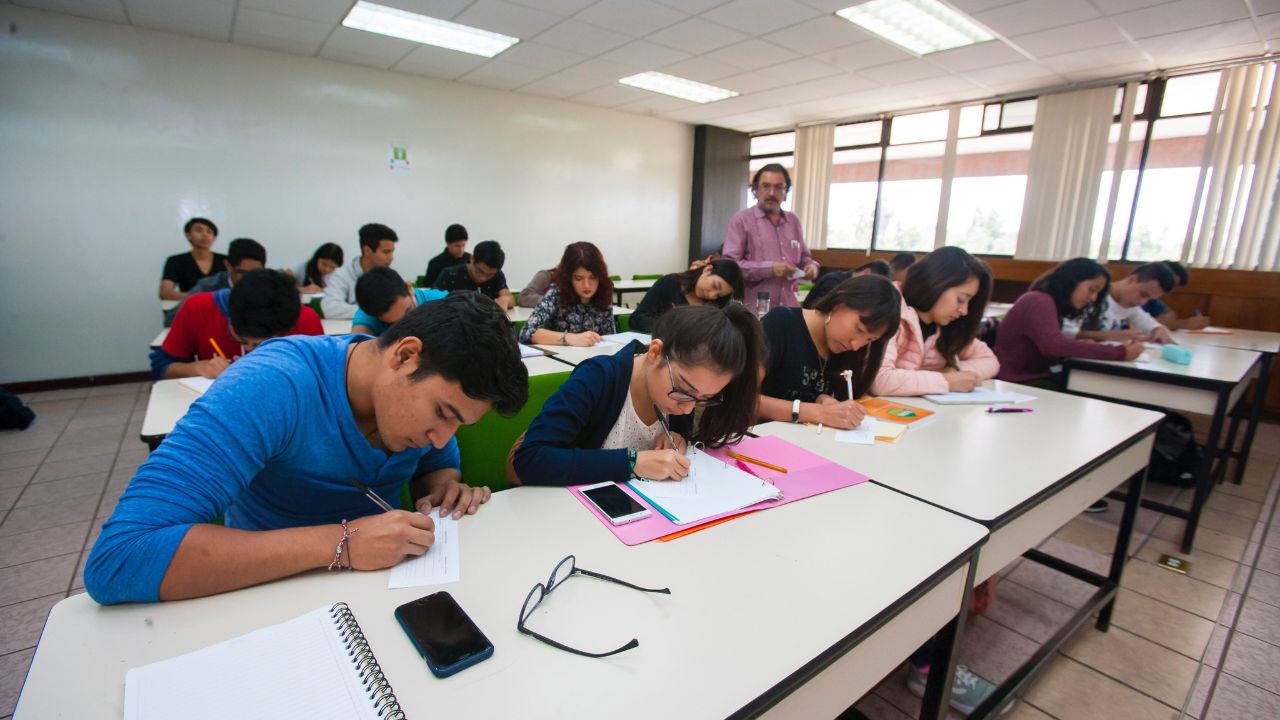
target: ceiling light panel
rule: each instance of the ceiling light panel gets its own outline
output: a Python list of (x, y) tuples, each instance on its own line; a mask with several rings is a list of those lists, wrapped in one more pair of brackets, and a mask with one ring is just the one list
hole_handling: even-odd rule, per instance
[(738, 92), (658, 72), (645, 72), (622, 78), (618, 82), (622, 84), (698, 103), (709, 103), (737, 96)]
[(347, 27), (489, 58), (493, 57), (520, 41), (517, 38), (361, 0), (351, 10), (341, 24)]
[(917, 55), (923, 55), (993, 40), (993, 34), (964, 15), (936, 0), (873, 0), (837, 11), (837, 15), (880, 37)]

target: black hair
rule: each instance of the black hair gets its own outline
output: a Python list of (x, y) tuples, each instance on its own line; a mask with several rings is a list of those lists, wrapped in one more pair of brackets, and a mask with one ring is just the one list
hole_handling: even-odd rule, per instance
[(928, 312), (946, 290), (977, 278), (978, 289), (968, 302), (967, 314), (941, 328), (938, 332), (937, 349), (948, 364), (977, 337), (992, 284), (991, 272), (986, 264), (959, 247), (949, 246), (935, 250), (910, 267), (901, 287), (902, 295), (907, 304), (920, 312)]
[(1131, 274), (1137, 277), (1140, 282), (1156, 281), (1164, 293), (1172, 292), (1177, 285), (1177, 277), (1167, 263), (1161, 262), (1142, 264), (1134, 269)]
[(788, 191), (792, 188), (792, 181), (788, 170), (782, 165), (778, 163), (769, 163), (760, 168), (752, 178), (751, 186), (754, 190), (759, 184), (761, 175), (767, 172), (773, 172), (782, 174)]
[(301, 307), (300, 298), (293, 280), (282, 272), (270, 269), (256, 269), (245, 274), (230, 290), (228, 313), (232, 329), (240, 338), (257, 340), (272, 338), (286, 334), (297, 324)]
[(190, 218), (184, 225), (183, 230), (184, 234), (189, 233), (194, 224), (202, 224), (208, 227), (212, 232), (215, 237), (218, 235), (218, 229), (215, 223), (207, 218), (199, 217)]
[[(1111, 279), (1110, 275), (1106, 268), (1092, 259), (1080, 257), (1068, 260), (1051, 269), (1032, 283), (1029, 290), (1043, 292), (1049, 295), (1054, 301), (1059, 318), (1083, 319), (1082, 326), (1087, 328), (1096, 325), (1100, 317)], [(1105, 282), (1094, 302), (1082, 309), (1078, 310), (1072, 306), (1071, 299), (1076, 287), (1081, 283), (1103, 276)]]
[(755, 423), (760, 384), (758, 369), (763, 364), (765, 351), (764, 331), (758, 318), (739, 303), (732, 303), (723, 308), (708, 305), (676, 307), (660, 316), (652, 337), (663, 340), (663, 353), (672, 361), (688, 367), (708, 367), (731, 374), (732, 378), (721, 393), (722, 403), (702, 410), (696, 427), (689, 440), (711, 446), (731, 444), (740, 440)]
[(442, 299), (417, 306), (384, 332), (376, 341), (380, 349), (386, 349), (403, 338), (413, 336), (422, 343), (419, 365), (409, 376), (412, 383), (434, 375), (459, 384), (464, 394), (471, 399), (488, 402), (502, 415), (511, 416), (519, 412), (528, 399), (528, 371), (521, 359), (507, 316), (494, 301), (481, 293), (463, 292), (451, 294)]
[(469, 239), (468, 233), (465, 227), (460, 224), (450, 224), (445, 231), (444, 240), (446, 245), (459, 241), (465, 241)]
[(382, 240), (391, 240), (393, 243), (398, 242), (398, 235), (392, 229), (385, 225), (378, 223), (370, 223), (362, 226), (358, 232), (360, 245), (376, 251)]
[(1177, 286), (1182, 287), (1188, 285), (1190, 281), (1190, 276), (1188, 268), (1179, 261), (1163, 261), (1169, 268), (1177, 278)]
[(370, 270), (362, 275), (357, 281), (355, 291), (358, 306), (368, 314), (377, 317), (385, 313), (398, 298), (408, 296), (409, 288), (399, 274), (389, 267), (379, 267)]
[(879, 331), (879, 338), (857, 350), (831, 355), (827, 365), (827, 378), (836, 378), (845, 370), (853, 371), (853, 389), (854, 399), (868, 393), (881, 365), (886, 345), (898, 330), (901, 312), (901, 295), (888, 279), (875, 275), (852, 276), (843, 281), (816, 303), (814, 310), (827, 315), (842, 306), (858, 312), (862, 323), (872, 333)]
[(881, 259), (877, 259), (857, 267), (853, 270), (853, 274), (866, 272), (890, 279), (892, 279), (893, 274), (893, 270), (891, 266), (887, 261)]
[(473, 248), (472, 255), (472, 261), (477, 264), (482, 263), (494, 270), (501, 270), (505, 261), (505, 254), (498, 242), (491, 240), (487, 240), (478, 244)]
[(238, 266), (244, 260), (256, 260), (266, 265), (266, 250), (261, 244), (250, 238), (238, 238), (230, 242), (228, 247), (227, 260), (232, 267)]
[(916, 258), (915, 254), (907, 252), (896, 253), (890, 261), (890, 265), (894, 272), (901, 271), (911, 266), (916, 262)]
[(697, 268), (676, 274), (682, 293), (692, 292), (705, 267), (711, 267), (711, 274), (722, 278), (730, 287), (732, 291), (730, 295), (716, 299), (712, 304), (722, 308), (735, 299), (741, 301), (745, 295), (742, 273), (740, 267), (735, 261), (727, 259), (717, 259)]
[(320, 272), (318, 266), (318, 260), (325, 259), (335, 262), (340, 268), (344, 261), (344, 254), (342, 248), (338, 244), (329, 242), (319, 246), (305, 267), (305, 276), (302, 280), (303, 284), (314, 284), (323, 287), (325, 283), (325, 275)]

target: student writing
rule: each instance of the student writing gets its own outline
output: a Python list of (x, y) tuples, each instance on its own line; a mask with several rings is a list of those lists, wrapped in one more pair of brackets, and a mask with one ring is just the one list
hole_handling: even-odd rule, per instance
[(830, 272), (819, 277), (810, 290), (801, 305), (803, 308), (810, 309), (814, 307), (818, 301), (843, 281), (851, 277), (872, 274), (879, 275), (886, 278), (892, 278), (892, 271), (889, 263), (883, 260), (873, 260), (852, 270)]
[(1152, 300), (1157, 300), (1175, 287), (1176, 277), (1168, 265), (1161, 263), (1147, 263), (1136, 268), (1122, 280), (1110, 284), (1108, 292), (1100, 296), (1101, 313), (1095, 318), (1083, 323), (1065, 322), (1063, 332), (1080, 340), (1118, 340), (1141, 339), (1162, 343), (1172, 342), (1168, 329), (1143, 310), (1142, 306)]
[[(204, 292), (211, 292), (232, 287), (247, 272), (265, 267), (266, 263), (266, 250), (261, 244), (251, 238), (237, 238), (228, 245), (228, 253), (222, 264), (224, 269), (198, 280), (191, 288), (188, 296)], [(164, 314), (164, 326), (169, 328), (182, 305), (186, 303), (185, 299)]]
[(478, 291), (492, 299), (505, 311), (514, 307), (514, 299), (509, 290), (505, 276), (501, 269), (505, 262), (505, 255), (498, 242), (490, 240), (479, 243), (465, 264), (453, 266), (442, 271), (434, 283), (435, 288), (447, 291)]
[(566, 247), (547, 293), (531, 314), (520, 334), (520, 342), (559, 345), (591, 346), (600, 341), (601, 336), (616, 332), (616, 322), (612, 314), (613, 287), (604, 258), (596, 246), (588, 242), (575, 242)]
[(710, 304), (723, 307), (734, 299), (741, 301), (744, 295), (742, 273), (736, 262), (724, 259), (717, 259), (704, 264), (696, 269), (665, 275), (653, 284), (637, 307), (630, 320), (631, 329), (638, 332), (650, 333), (661, 315), (676, 306)]
[(364, 274), (357, 282), (356, 293), (359, 308), (352, 321), (352, 333), (378, 336), (407, 313), (419, 305), (445, 297), (448, 293), (442, 290), (425, 288), (411, 288), (396, 271), (390, 268), (375, 268)]
[(294, 278), (300, 293), (307, 294), (313, 294), (322, 293), (326, 285), (327, 276), (343, 266), (344, 262), (344, 254), (342, 248), (335, 243), (324, 243), (318, 247), (309, 260), (285, 271)]
[(442, 252), (430, 260), (426, 269), (423, 280), (426, 287), (433, 287), (441, 272), (454, 266), (466, 264), (470, 258), (470, 254), (465, 251), (469, 238), (467, 229), (460, 224), (452, 224), (446, 228), (444, 236), (445, 248)]

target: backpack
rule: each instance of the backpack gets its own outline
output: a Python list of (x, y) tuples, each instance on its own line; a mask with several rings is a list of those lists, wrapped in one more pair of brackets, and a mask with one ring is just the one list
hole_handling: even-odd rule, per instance
[(1180, 487), (1191, 487), (1195, 485), (1198, 471), (1204, 457), (1203, 447), (1195, 441), (1193, 428), (1189, 419), (1179, 413), (1167, 412), (1167, 416), (1157, 429), (1148, 472), (1148, 479), (1153, 482)]
[(30, 426), (35, 418), (34, 412), (29, 408), (14, 394), (0, 387), (0, 429), (25, 429)]

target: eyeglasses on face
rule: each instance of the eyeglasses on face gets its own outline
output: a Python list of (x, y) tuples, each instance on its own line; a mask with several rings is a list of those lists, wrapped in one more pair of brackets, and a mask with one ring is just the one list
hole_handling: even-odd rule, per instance
[(669, 398), (679, 403), (693, 403), (695, 406), (704, 408), (718, 406), (724, 401), (720, 394), (710, 397), (704, 398), (700, 398), (691, 394), (679, 386), (675, 380), (669, 357), (664, 355), (664, 361), (666, 364), (672, 389), (667, 394)]

